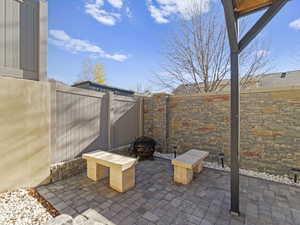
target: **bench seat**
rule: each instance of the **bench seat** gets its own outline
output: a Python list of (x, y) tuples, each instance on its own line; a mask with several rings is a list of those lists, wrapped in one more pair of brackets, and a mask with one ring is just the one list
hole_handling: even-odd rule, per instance
[(199, 173), (202, 171), (203, 167), (203, 160), (207, 157), (209, 153), (205, 151), (195, 150), (197, 149), (192, 149), (172, 160), (172, 164), (174, 167), (174, 181), (178, 183), (187, 184), (191, 182), (193, 178), (193, 174), (194, 172)]
[(87, 160), (87, 175), (91, 180), (97, 181), (109, 176), (110, 187), (119, 192), (124, 192), (134, 187), (135, 185), (135, 164), (137, 163), (137, 159), (116, 154), (104, 151), (90, 152), (92, 153), (83, 154), (82, 158)]

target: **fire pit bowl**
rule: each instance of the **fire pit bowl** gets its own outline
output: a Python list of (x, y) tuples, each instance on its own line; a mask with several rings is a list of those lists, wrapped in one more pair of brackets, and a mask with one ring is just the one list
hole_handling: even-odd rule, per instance
[(154, 155), (156, 144), (157, 144), (155, 140), (149, 137), (143, 136), (136, 139), (131, 146), (130, 150), (132, 154), (139, 158), (139, 160), (154, 160), (153, 153)]

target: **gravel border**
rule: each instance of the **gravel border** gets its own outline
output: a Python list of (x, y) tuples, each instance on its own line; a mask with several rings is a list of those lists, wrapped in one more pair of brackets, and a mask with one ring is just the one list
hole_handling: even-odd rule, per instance
[(29, 190), (25, 189), (20, 189), (6, 192), (0, 194), (0, 224), (3, 225), (44, 225), (49, 221), (53, 219), (53, 218), (46, 208), (43, 207), (36, 198), (32, 197)]
[[(251, 177), (258, 178), (274, 182), (291, 185), (291, 186), (295, 186), (300, 187), (300, 183), (294, 183), (288, 176), (284, 176), (274, 175), (262, 172), (258, 172), (244, 169), (240, 169), (240, 175), (243, 175)], [(204, 167), (212, 169), (214, 169), (222, 171), (230, 172), (230, 168), (227, 166), (226, 165), (223, 169), (222, 166), (217, 163), (208, 162), (204, 162)], [(174, 154), (170, 153), (171, 154), (165, 154), (157, 152), (155, 152), (154, 155), (156, 157), (164, 159), (170, 160), (174, 159)]]

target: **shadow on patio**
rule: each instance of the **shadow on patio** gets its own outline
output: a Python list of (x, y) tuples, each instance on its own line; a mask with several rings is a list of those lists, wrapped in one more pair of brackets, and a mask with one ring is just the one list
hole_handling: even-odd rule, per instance
[(300, 225), (300, 188), (290, 186), (253, 178), (241, 176), (240, 180), (241, 184), (240, 202), (242, 217), (233, 217), (229, 215), (230, 201), (230, 177), (229, 173), (205, 168), (203, 172), (197, 175), (190, 185), (178, 185), (173, 183), (173, 170), (169, 161), (158, 159), (154, 161), (144, 161), (139, 163), (136, 168), (136, 184), (135, 188), (125, 193), (119, 193), (110, 188), (107, 179), (97, 182), (91, 180), (84, 174), (38, 188), (39, 193), (62, 213), (68, 214), (74, 217), (90, 208), (96, 211), (117, 225), (176, 225), (198, 225), (237, 225), (241, 224), (254, 225)]

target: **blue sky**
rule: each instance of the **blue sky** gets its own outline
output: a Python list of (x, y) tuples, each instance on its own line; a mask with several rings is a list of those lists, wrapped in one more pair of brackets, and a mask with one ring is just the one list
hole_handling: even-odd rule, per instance
[[(135, 89), (138, 83), (148, 88), (152, 86), (153, 72), (161, 72), (160, 66), (164, 59), (162, 55), (166, 41), (178, 26), (177, 21), (182, 18), (189, 19), (185, 16), (189, 0), (48, 0), (49, 8), (49, 42), (48, 71), (49, 77), (71, 84), (77, 81), (83, 61), (90, 57), (94, 60), (104, 64), (108, 80), (107, 85), (131, 89)], [(300, 5), (299, 0), (292, 0), (284, 8), (267, 27), (263, 33), (270, 44), (270, 55), (273, 67), (270, 72), (285, 71), (300, 69), (294, 58), (300, 51)], [(203, 3), (203, 13), (209, 11), (212, 6), (216, 4), (220, 5), (220, 0), (197, 0)]]

